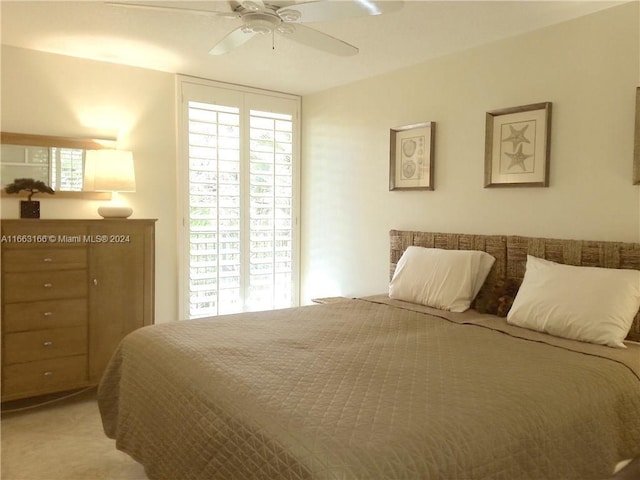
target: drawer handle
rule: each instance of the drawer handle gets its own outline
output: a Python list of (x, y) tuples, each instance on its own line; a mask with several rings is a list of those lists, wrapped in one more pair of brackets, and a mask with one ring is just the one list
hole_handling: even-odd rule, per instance
[(45, 288), (49, 288), (53, 287), (53, 284), (51, 283), (46, 283), (42, 286)]
[(54, 260), (50, 257), (45, 257), (44, 259), (43, 257), (43, 262), (48, 263), (54, 262), (52, 261)]
[(44, 312), (43, 314), (45, 317), (49, 317), (53, 316), (53, 312), (47, 311), (48, 312)]
[(46, 341), (42, 343), (44, 347), (49, 347), (53, 346), (53, 342), (51, 341)]
[(48, 377), (53, 376), (54, 372), (50, 371), (47, 371), (43, 373), (43, 376)]

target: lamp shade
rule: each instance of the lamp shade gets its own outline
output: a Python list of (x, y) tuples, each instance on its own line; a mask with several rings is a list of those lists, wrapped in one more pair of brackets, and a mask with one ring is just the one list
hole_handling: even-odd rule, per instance
[(128, 151), (108, 149), (100, 150), (88, 150), (86, 153), (84, 175), (84, 190), (90, 191), (129, 192), (135, 192), (136, 189), (133, 156), (132, 152)]

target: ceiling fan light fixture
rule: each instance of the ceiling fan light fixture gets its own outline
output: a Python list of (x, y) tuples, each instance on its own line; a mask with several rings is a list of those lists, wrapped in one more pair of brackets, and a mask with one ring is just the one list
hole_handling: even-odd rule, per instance
[(242, 31), (262, 34), (269, 33), (277, 29), (282, 24), (282, 20), (278, 16), (260, 12), (256, 12), (254, 13), (248, 13), (242, 16), (245, 22), (245, 24)]

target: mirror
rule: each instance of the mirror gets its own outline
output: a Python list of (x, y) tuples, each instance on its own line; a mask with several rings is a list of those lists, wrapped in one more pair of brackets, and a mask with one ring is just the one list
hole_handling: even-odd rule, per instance
[(16, 196), (5, 193), (4, 188), (18, 178), (30, 178), (43, 181), (55, 190), (55, 194), (50, 198), (65, 198), (110, 199), (110, 192), (95, 192), (87, 191), (83, 188), (84, 164), (86, 151), (115, 147), (115, 142), (110, 140), (97, 140), (0, 132), (0, 185), (3, 197), (11, 197)]

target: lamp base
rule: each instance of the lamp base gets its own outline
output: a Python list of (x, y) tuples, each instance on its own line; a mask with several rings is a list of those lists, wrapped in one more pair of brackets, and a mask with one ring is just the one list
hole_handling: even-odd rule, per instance
[(127, 218), (132, 215), (133, 211), (132, 207), (124, 206), (103, 205), (98, 208), (98, 214), (104, 218)]

